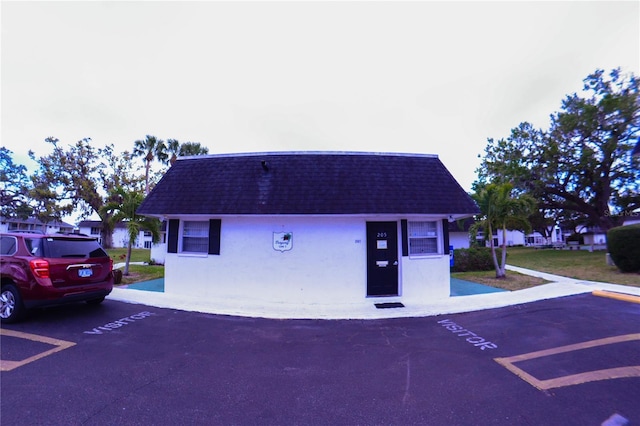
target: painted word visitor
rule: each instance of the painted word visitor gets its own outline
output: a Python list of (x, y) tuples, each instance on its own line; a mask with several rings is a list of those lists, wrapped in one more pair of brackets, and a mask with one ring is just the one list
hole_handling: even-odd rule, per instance
[(439, 324), (448, 330), (460, 337), (466, 337), (466, 341), (474, 346), (478, 347), (482, 350), (489, 349), (496, 349), (498, 346), (495, 344), (486, 340), (483, 338), (448, 319), (445, 319), (437, 322)]
[(90, 331), (84, 331), (85, 334), (103, 334), (103, 331), (111, 331), (118, 328), (136, 321), (147, 318), (156, 314), (146, 311), (145, 311), (126, 317), (117, 320), (113, 322), (108, 323), (102, 326), (97, 327)]

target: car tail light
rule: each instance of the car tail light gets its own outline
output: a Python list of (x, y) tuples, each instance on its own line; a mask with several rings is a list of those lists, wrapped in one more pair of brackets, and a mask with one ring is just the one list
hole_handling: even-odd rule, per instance
[(45, 260), (30, 260), (30, 267), (35, 276), (39, 278), (50, 278), (49, 269), (49, 262)]
[(110, 270), (113, 270), (114, 262), (113, 263), (113, 258), (110, 257), (109, 259), (110, 261)]

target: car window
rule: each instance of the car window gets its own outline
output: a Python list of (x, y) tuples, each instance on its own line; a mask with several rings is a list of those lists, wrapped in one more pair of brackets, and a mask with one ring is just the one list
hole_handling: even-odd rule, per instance
[(41, 256), (42, 254), (42, 250), (41, 246), (42, 244), (42, 240), (38, 238), (25, 238), (25, 243), (30, 253), (34, 256)]
[(75, 258), (98, 257), (108, 257), (108, 255), (102, 248), (97, 241), (93, 240), (50, 238), (46, 238), (44, 244), (44, 257), (53, 258)]
[(17, 240), (15, 237), (7, 236), (0, 236), (0, 255), (10, 255), (14, 254), (17, 250)]

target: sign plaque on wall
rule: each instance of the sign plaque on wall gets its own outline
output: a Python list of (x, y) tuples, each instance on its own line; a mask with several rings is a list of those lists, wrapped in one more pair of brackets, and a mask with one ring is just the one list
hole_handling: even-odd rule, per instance
[(282, 252), (287, 251), (292, 249), (292, 239), (293, 237), (292, 232), (273, 232), (273, 246), (274, 250), (280, 251)]

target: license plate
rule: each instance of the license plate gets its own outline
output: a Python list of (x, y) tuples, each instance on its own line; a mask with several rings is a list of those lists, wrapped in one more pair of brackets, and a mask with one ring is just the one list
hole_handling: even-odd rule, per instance
[(92, 270), (90, 269), (79, 269), (78, 272), (79, 277), (88, 277), (92, 276)]

